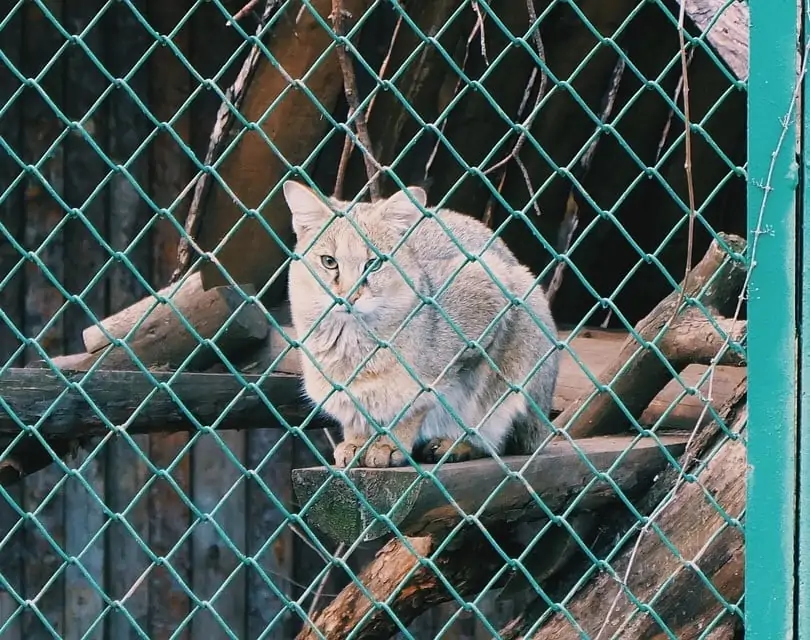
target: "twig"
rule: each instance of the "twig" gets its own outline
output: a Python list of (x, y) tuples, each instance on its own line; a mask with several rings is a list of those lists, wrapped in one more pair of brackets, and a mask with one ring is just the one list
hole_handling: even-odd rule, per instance
[(241, 19), (251, 11), (259, 4), (259, 0), (249, 0), (237, 13), (233, 15), (231, 19), (226, 22), (226, 26), (231, 26), (231, 24), (237, 22)]
[[(519, 136), (517, 141), (507, 156), (488, 169), (484, 171), (484, 175), (487, 175), (506, 165), (512, 158), (516, 159), (525, 141), (527, 135), (526, 131), (530, 128), (537, 114), (539, 104), (545, 95), (548, 79), (547, 75), (540, 70), (541, 80), (534, 106), (529, 115), (522, 125), (523, 130)], [(537, 49), (538, 56), (543, 63), (546, 64), (545, 48), (538, 27), (531, 36)], [(530, 25), (534, 26), (537, 21), (537, 15), (534, 7), (533, 0), (527, 0), (527, 8)], [(533, 76), (529, 86), (533, 83)]]
[[(358, 138), (364, 149), (363, 157), (368, 177), (371, 200), (377, 200), (381, 197), (378, 183), (379, 165), (373, 157), (373, 150), (368, 131), (366, 117), (359, 107), (359, 103), (356, 78), (352, 62), (349, 58), (345, 45), (337, 46), (337, 54), (344, 80), (344, 91), (349, 107), (349, 113), (356, 118), (354, 123)], [(332, 0), (332, 12), (330, 16), (332, 20), (335, 33), (342, 38), (346, 35), (344, 20), (347, 14), (343, 6), (342, 0)]]
[(684, 111), (684, 127), (685, 131), (684, 164), (687, 186), (689, 211), (687, 243), (687, 252), (684, 278), (678, 301), (673, 312), (673, 320), (679, 311), (688, 282), (692, 267), (695, 214), (695, 201), (692, 171), (691, 138), (691, 124), (689, 94), (688, 65), (685, 38), (685, 2), (681, 2), (678, 23), (678, 29), (682, 76), (682, 96)]
[[(342, 195), (342, 191), (349, 160), (354, 148), (354, 144), (350, 135), (346, 134), (338, 167), (333, 195), (335, 198), (340, 199)], [(402, 22), (402, 16), (400, 13), (393, 32), (388, 50), (379, 70), (377, 75), (380, 80), (384, 77), (390, 62), (394, 48)], [(366, 113), (366, 122), (370, 120), (373, 108), (376, 100), (377, 95), (375, 92), (370, 101)], [(353, 111), (350, 107), (346, 120), (352, 120)]]
[[(572, 240), (579, 223), (579, 208), (576, 199), (576, 187), (572, 185), (567, 201), (565, 214), (559, 228), (557, 248), (558, 254), (565, 254), (570, 248)], [(612, 114), (623, 74), (626, 66), (625, 59), (619, 56), (612, 72), (608, 89), (603, 99), (599, 118), (600, 124), (609, 120)], [(597, 125), (595, 138), (583, 155), (574, 171), (575, 177), (578, 181), (582, 181), (589, 172), (598, 142), (601, 138), (601, 128)], [(547, 296), (550, 302), (554, 299), (562, 283), (567, 262), (561, 260), (556, 266), (547, 291)]]
[[(522, 130), (515, 144), (505, 158), (504, 158), (482, 173), (488, 175), (501, 168), (502, 174), (499, 184), (498, 193), (500, 193), (504, 183), (507, 170), (507, 165), (510, 160), (514, 159), (522, 174), (527, 188), (530, 200), (534, 195), (534, 190), (529, 173), (519, 154), (527, 136), (527, 132), (531, 126), (537, 114), (539, 105), (545, 95), (548, 81), (548, 77), (539, 67), (535, 67), (528, 82), (516, 117), (521, 118), (538, 74), (540, 75), (540, 83), (534, 105), (529, 115), (522, 124)], [(538, 27), (532, 35), (539, 59), (545, 64), (546, 59), (544, 44)], [(532, 0), (526, 2), (529, 24), (533, 27), (537, 21), (537, 15)], [(538, 203), (534, 200), (533, 207), (539, 217), (542, 213)], [(487, 211), (491, 213), (491, 207), (494, 203), (494, 195), (487, 206)]]
[[(324, 589), (335, 565), (331, 563), (321, 578), (307, 613), (307, 617), (311, 619), (315, 615), (319, 601), (324, 594)], [(339, 556), (343, 554), (345, 550), (345, 544), (340, 542), (332, 556)], [(329, 594), (333, 596), (338, 594)]]
[[(347, 131), (344, 138), (344, 142), (336, 174), (336, 178), (333, 193), (333, 197), (338, 200), (342, 199), (342, 192), (349, 160), (354, 146), (351, 137)], [(347, 121), (350, 121), (353, 113), (350, 107), (347, 116)]]
[(482, 13), (477, 0), (472, 0), (471, 6), (476, 16), (476, 29), (480, 32), (479, 40), (480, 38), (481, 53), (486, 66), (489, 66), (489, 62), (486, 50), (486, 36), (484, 26), (484, 17)]
[[(656, 153), (655, 162), (656, 164), (660, 159), (675, 114), (674, 109), (670, 109), (668, 113), (668, 117), (663, 129), (662, 133)], [(680, 99), (684, 76), (683, 74), (679, 77), (673, 96), (673, 102), (677, 104), (679, 97)], [(694, 55), (694, 49), (689, 50), (687, 66), (690, 66)]]
[[(482, 222), (488, 226), (490, 226), (492, 221), (492, 214), (494, 206), (495, 201), (495, 197), (491, 196), (489, 200), (482, 219)], [(501, 174), (497, 190), (498, 193), (501, 194), (505, 181), (506, 177), (506, 173), (504, 170)]]
[[(476, 20), (466, 42), (464, 56), (460, 65), (461, 71), (466, 71), (466, 67), (469, 57), (471, 44), (479, 30), (483, 30), (483, 20)], [(424, 172), (423, 181), (427, 181), (429, 176), (430, 170), (438, 152), (439, 147), (441, 143), (441, 136), (437, 136), (434, 146), (426, 162)], [(453, 95), (449, 102), (450, 102), (457, 96), (462, 80), (460, 75), (455, 84), (453, 91)], [(439, 127), (440, 134), (443, 134), (449, 119), (445, 117)], [(483, 33), (481, 37), (483, 41)]]

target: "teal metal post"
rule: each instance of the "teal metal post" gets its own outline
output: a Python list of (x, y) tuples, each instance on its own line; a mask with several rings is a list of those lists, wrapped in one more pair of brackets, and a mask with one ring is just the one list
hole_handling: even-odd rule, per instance
[(750, 44), (748, 168), (748, 255), (752, 268), (748, 290), (748, 364), (749, 386), (748, 460), (749, 466), (746, 518), (746, 640), (759, 640), (795, 637), (795, 566), (798, 411), (797, 406), (797, 266), (796, 209), (798, 167), (795, 161), (798, 116), (796, 53), (799, 33), (796, 0), (750, 0)]
[[(808, 164), (810, 125), (810, 116), (807, 112), (806, 98), (802, 107), (802, 124), (801, 163), (800, 167), (802, 200), (800, 238), (802, 250), (801, 259), (799, 296), (800, 301), (799, 368), (799, 449), (798, 472), (799, 476), (798, 505), (798, 543), (797, 598), (796, 603), (797, 637), (803, 639), (810, 638), (810, 288), (810, 193), (806, 182), (809, 168)], [(810, 45), (810, 2), (803, 0), (802, 6), (804, 46), (802, 60), (806, 59)], [(810, 83), (805, 72), (803, 79), (803, 96), (807, 96)]]

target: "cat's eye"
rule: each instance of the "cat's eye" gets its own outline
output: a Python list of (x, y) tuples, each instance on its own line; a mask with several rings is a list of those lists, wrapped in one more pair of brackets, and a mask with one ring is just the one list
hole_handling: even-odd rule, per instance
[(374, 258), (369, 260), (368, 260), (364, 266), (364, 270), (372, 272), (378, 271), (382, 267), (383, 263), (379, 258)]
[(323, 266), (327, 269), (333, 270), (337, 269), (338, 265), (337, 260), (332, 256), (326, 255), (322, 255), (320, 258)]

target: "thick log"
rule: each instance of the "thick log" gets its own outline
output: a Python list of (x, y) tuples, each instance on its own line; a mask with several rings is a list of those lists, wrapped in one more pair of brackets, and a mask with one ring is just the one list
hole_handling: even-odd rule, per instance
[[(98, 370), (92, 373), (61, 371), (60, 375), (44, 369), (7, 369), (0, 380), (0, 395), (10, 412), (0, 408), (0, 434), (16, 436), (20, 431), (19, 423), (36, 426), (42, 436), (49, 439), (73, 439), (103, 435), (109, 432), (107, 422), (132, 434), (187, 431), (196, 429), (195, 420), (203, 426), (214, 426), (218, 429), (277, 428), (281, 426), (255, 389), (259, 390), (281, 415), (296, 422), (303, 420), (310, 411), (300, 403), (300, 382), (298, 377), (280, 374), (262, 379), (258, 376), (244, 376), (245, 382), (256, 386), (246, 389), (234, 375), (226, 374), (184, 373), (178, 375), (164, 371), (150, 371), (154, 384), (143, 372)], [(98, 409), (88, 404), (85, 394)], [(160, 384), (166, 384), (172, 393), (163, 388)], [(66, 377), (68, 386), (60, 379)]]
[[(621, 584), (606, 572), (600, 572), (577, 593), (565, 607), (587, 637), (596, 637), (604, 626), (603, 637), (654, 638), (670, 635), (687, 640), (697, 638), (719, 619), (718, 637), (729, 638), (737, 623), (735, 616), (727, 611), (725, 603), (736, 605), (742, 596), (744, 587), (744, 535), (740, 524), (745, 508), (747, 467), (744, 434), (747, 422), (747, 389), (744, 381), (722, 411), (723, 421), (734, 438), (717, 437), (720, 429), (703, 429), (698, 432), (681, 460), (687, 472), (695, 475), (697, 480), (678, 482), (678, 472), (671, 467), (656, 485), (667, 489), (651, 492), (640, 509), (643, 514), (659, 511), (654, 520), (656, 531), (642, 530), (641, 539), (629, 540), (611, 564)], [(539, 614), (549, 618), (531, 637), (537, 640), (561, 640), (577, 635), (567, 616), (547, 611), (545, 603), (538, 602), (536, 607), (528, 607), (525, 613), (500, 633), (509, 640), (526, 637), (527, 630), (537, 623)], [(656, 615), (668, 628), (668, 635), (653, 617), (641, 612), (627, 595), (649, 604), (655, 594), (654, 608)], [(719, 594), (719, 599), (706, 585), (708, 581)]]
[[(455, 532), (453, 540), (436, 553), (443, 540), (429, 535), (390, 540), (357, 577), (365, 591), (353, 581), (327, 606), (307, 623), (299, 634), (297, 640), (324, 638), (328, 640), (341, 640), (353, 631), (356, 638), (382, 640), (392, 637), (430, 607), (480, 593), (484, 589), (496, 589), (518, 575), (517, 571), (505, 570), (503, 557), (476, 525), (468, 525)], [(549, 532), (564, 534), (552, 537), (548, 535), (529, 552), (525, 554), (527, 542), (506, 528), (490, 527), (487, 532), (499, 541), (501, 551), (511, 557), (524, 556), (523, 564), (527, 565), (542, 557), (546, 570), (556, 568), (555, 559), (567, 559), (572, 548), (578, 546), (563, 528)], [(569, 516), (569, 522), (576, 530), (585, 521), (592, 522), (595, 515), (586, 511)], [(373, 602), (388, 602), (393, 616)], [(431, 559), (437, 570), (419, 560), (427, 556)], [(452, 594), (445, 586), (447, 582), (453, 586)], [(373, 601), (366, 597), (366, 591), (372, 594)], [(544, 575), (541, 571), (536, 578), (541, 581)]]
[[(637, 419), (672, 378), (671, 368), (678, 373), (695, 360), (705, 362), (716, 356), (724, 340), (717, 332), (710, 320), (694, 309), (679, 313), (678, 307), (682, 300), (678, 291), (673, 291), (635, 326), (635, 332), (644, 343), (656, 343), (661, 354), (646, 347), (631, 333), (610, 365), (599, 374), (598, 381), (602, 389), (598, 386), (569, 405), (553, 422), (574, 438), (624, 431), (628, 425), (625, 411)], [(741, 261), (733, 260), (714, 239), (703, 258), (687, 276), (686, 282), (682, 283), (683, 299), (696, 298), (706, 286), (700, 302), (713, 314), (740, 294), (745, 276), (745, 268)], [(730, 330), (732, 340), (739, 341), (745, 334), (746, 324), (742, 321), (733, 323), (721, 317), (720, 327)], [(744, 249), (745, 241), (740, 237), (721, 233), (720, 237), (737, 255)], [(741, 356), (729, 349), (723, 363), (741, 364)], [(617, 396), (624, 408), (613, 399)], [(659, 337), (666, 325), (666, 331)]]
[[(306, 8), (297, 3), (287, 3), (281, 9), (285, 14), (275, 23), (267, 46), (273, 59), (265, 55), (259, 55), (252, 78), (243, 98), (240, 111), (245, 120), (259, 125), (255, 130), (236, 126), (231, 129), (234, 144), (226, 157), (214, 159), (219, 179), (212, 181), (211, 192), (202, 205), (204, 212), (199, 221), (194, 243), (203, 251), (210, 252), (216, 250), (216, 263), (206, 262), (201, 270), (204, 289), (228, 284), (220, 269), (226, 270), (235, 282), (253, 282), (262, 287), (288, 258), (284, 249), (255, 217), (245, 218), (244, 208), (256, 210), (283, 243), (289, 243), (292, 238), (290, 215), (279, 190), (273, 198), (267, 197), (287, 173), (289, 165), (302, 165), (321, 141), (331, 124), (321, 111), (332, 112), (342, 91), (342, 77), (330, 30), (323, 28), (311, 11), (315, 11), (323, 21), (330, 25), (331, 0), (314, 0)], [(367, 0), (345, 0), (344, 5), (351, 26), (362, 17), (371, 3)], [(220, 248), (219, 243), (231, 231), (235, 231)], [(273, 142), (272, 146), (267, 144), (265, 136)]]
[[(317, 494), (317, 499), (302, 512), (308, 522), (337, 541), (351, 544), (359, 538), (367, 542), (396, 532), (378, 518), (378, 514), (386, 514), (398, 531), (405, 535), (416, 536), (445, 531), (459, 522), (466, 514), (475, 513), (484, 525), (544, 517), (545, 513), (539, 506), (538, 499), (554, 513), (560, 510), (579, 495), (577, 509), (592, 510), (615, 498), (615, 490), (603, 481), (597, 481), (591, 466), (603, 472), (623, 458), (611, 472), (612, 480), (629, 496), (646, 487), (667, 464), (663, 447), (676, 457), (683, 451), (686, 441), (684, 436), (662, 436), (660, 444), (653, 439), (641, 439), (634, 443), (631, 436), (583, 439), (574, 446), (563, 440), (554, 441), (534, 456), (509, 456), (499, 461), (489, 458), (460, 463), (422, 466), (421, 471), (411, 466), (383, 469), (356, 468), (340, 474), (323, 467), (296, 469), (291, 476), (298, 504), (305, 505)], [(520, 473), (520, 478), (510, 477), (505, 469)], [(433, 470), (435, 480), (423, 474)]]
[(748, 79), (749, 56), (749, 9), (747, 3), (722, 0), (676, 0), (679, 5), (685, 4), (685, 13), (695, 25), (703, 32), (707, 41), (740, 82)]
[[(87, 370), (97, 359), (102, 358), (101, 366), (107, 369), (134, 369), (138, 366), (123, 347), (114, 347), (108, 352), (103, 351), (111, 344), (107, 334), (118, 340), (124, 340), (144, 367), (179, 368), (201, 343), (186, 327), (186, 322), (205, 340), (212, 340), (227, 321), (227, 329), (216, 338), (215, 345), (228, 358), (258, 345), (267, 337), (269, 323), (257, 305), (246, 301), (245, 297), (256, 295), (253, 285), (240, 285), (241, 292), (231, 287), (217, 287), (205, 292), (199, 274), (193, 274), (179, 287), (171, 286), (158, 291), (160, 296), (170, 301), (175, 308), (150, 296), (86, 329), (83, 333), (83, 340), (89, 356), (72, 355), (57, 361), (57, 365), (75, 370)], [(221, 360), (215, 350), (207, 345), (202, 345), (191, 359), (186, 368), (191, 371), (204, 370)], [(129, 333), (145, 315), (144, 320), (128, 338)]]

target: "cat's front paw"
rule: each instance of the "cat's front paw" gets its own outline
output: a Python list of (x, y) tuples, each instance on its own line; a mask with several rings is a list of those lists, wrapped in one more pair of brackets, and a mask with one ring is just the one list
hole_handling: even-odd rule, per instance
[(335, 448), (334, 453), (335, 467), (342, 468), (346, 468), (354, 457), (361, 444), (359, 443), (349, 441), (345, 441), (338, 444)]
[(371, 443), (365, 454), (364, 467), (385, 468), (403, 466), (406, 462), (405, 456), (393, 442), (388, 437), (380, 437)]
[(447, 438), (433, 438), (422, 445), (419, 449), (418, 456), (423, 462), (432, 464), (438, 462), (449, 449), (451, 452), (447, 457), (445, 462), (461, 462), (486, 457), (484, 452), (465, 441), (461, 441), (454, 446), (455, 440)]

